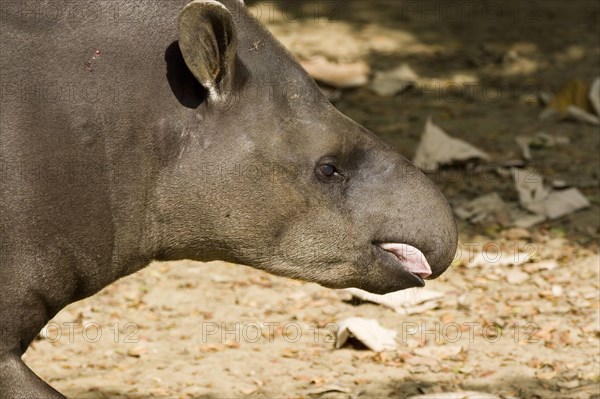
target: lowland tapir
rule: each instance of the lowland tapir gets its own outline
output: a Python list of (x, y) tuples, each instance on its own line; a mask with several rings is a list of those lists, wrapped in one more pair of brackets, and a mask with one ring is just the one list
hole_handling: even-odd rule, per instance
[(135, 272), (154, 260), (222, 260), (248, 265), (281, 276), (315, 282), (332, 288), (356, 287), (378, 294), (424, 285), (424, 279), (437, 277), (451, 264), (457, 245), (457, 228), (450, 207), (431, 181), (408, 161), (361, 126), (342, 115), (323, 96), (312, 79), (239, 0), (158, 0), (131, 4), (109, 0), (2, 2), (0, 53), (1, 102), (0, 279), (0, 397), (63, 397), (24, 365), (20, 357), (48, 320), (68, 304), (89, 296), (118, 279)]

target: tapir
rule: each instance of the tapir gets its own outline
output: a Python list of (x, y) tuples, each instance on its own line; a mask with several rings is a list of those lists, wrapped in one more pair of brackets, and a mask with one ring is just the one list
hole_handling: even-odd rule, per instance
[(154, 261), (189, 259), (201, 261), (222, 260), (250, 266), (281, 276), (313, 282), (332, 288), (355, 287), (378, 294), (420, 286), (444, 272), (454, 258), (458, 234), (450, 207), (433, 183), (410, 162), (363, 127), (341, 114), (324, 98), (315, 82), (240, 0), (162, 0), (133, 3), (96, 0), (38, 2), (2, 2), (0, 54), (1, 71), (0, 310), (0, 396), (4, 398), (63, 398), (26, 366), (20, 358), (40, 330), (63, 306), (94, 294), (116, 280), (133, 273)]

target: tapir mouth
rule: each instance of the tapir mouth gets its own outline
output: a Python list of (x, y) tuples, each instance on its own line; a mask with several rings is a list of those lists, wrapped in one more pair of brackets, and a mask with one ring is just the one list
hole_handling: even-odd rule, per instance
[(432, 273), (432, 270), (424, 254), (417, 248), (408, 244), (400, 243), (379, 243), (378, 246), (382, 248), (382, 249), (395, 255), (402, 267), (406, 270), (414, 275), (418, 276), (422, 279), (429, 277)]

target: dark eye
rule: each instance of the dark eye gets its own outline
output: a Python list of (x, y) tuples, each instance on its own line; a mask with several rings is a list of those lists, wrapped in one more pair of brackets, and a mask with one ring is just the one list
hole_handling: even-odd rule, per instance
[(333, 183), (340, 182), (344, 181), (344, 177), (335, 165), (335, 160), (323, 160), (317, 167), (315, 172), (317, 176), (321, 181), (329, 183)]
[(324, 164), (320, 166), (319, 169), (322, 175), (326, 177), (330, 177), (334, 176), (337, 172), (336, 167), (330, 164)]

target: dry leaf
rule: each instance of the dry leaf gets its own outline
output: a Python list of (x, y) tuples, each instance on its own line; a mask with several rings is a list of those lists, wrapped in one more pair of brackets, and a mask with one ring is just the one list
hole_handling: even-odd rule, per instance
[(240, 392), (245, 395), (250, 395), (256, 392), (259, 389), (256, 387), (246, 387), (248, 388), (244, 388), (240, 389)]
[(139, 357), (144, 354), (148, 352), (148, 349), (145, 347), (141, 346), (137, 346), (127, 351), (127, 355), (133, 357)]
[(554, 147), (558, 145), (565, 145), (570, 143), (569, 137), (562, 136), (550, 135), (543, 132), (539, 132), (533, 136), (522, 136), (516, 137), (515, 141), (516, 141), (521, 150), (523, 159), (528, 160), (528, 161), (532, 159), (531, 148), (547, 147)]
[(528, 161), (532, 159), (530, 147), (531, 142), (531, 138), (527, 137), (516, 137), (515, 141), (516, 141), (517, 145), (520, 147), (523, 159), (527, 160)]
[(574, 389), (580, 386), (580, 381), (576, 379), (575, 380), (567, 381), (561, 381), (557, 382), (557, 385), (562, 388), (565, 389)]
[(413, 160), (414, 164), (423, 170), (436, 170), (443, 165), (466, 162), (472, 160), (478, 160), (489, 161), (490, 157), (484, 152), (478, 149), (465, 141), (451, 137), (440, 128), (432, 122), (431, 117), (427, 121), (422, 137)]
[(286, 348), (282, 350), (281, 355), (286, 358), (297, 358), (299, 354), (298, 353), (298, 349), (288, 348)]
[(380, 352), (384, 350), (391, 350), (396, 349), (397, 345), (395, 339), (397, 332), (393, 330), (382, 328), (376, 320), (356, 317), (352, 317), (344, 320), (338, 324), (338, 328), (335, 347), (339, 348), (343, 346), (351, 335), (361, 342), (370, 349), (376, 352)]
[(494, 192), (479, 197), (455, 209), (456, 215), (461, 219), (466, 220), (473, 224), (482, 223), (484, 222), (495, 221), (499, 213), (507, 211), (507, 205), (498, 194), (499, 193)]
[(483, 392), (467, 391), (460, 391), (462, 392), (442, 393), (435, 393), (413, 396), (412, 396), (407, 399), (501, 399), (500, 397), (492, 394)]
[(567, 117), (573, 120), (586, 123), (593, 125), (600, 125), (600, 118), (595, 115), (583, 110), (576, 106), (571, 105), (567, 107), (566, 114)]
[(598, 117), (599, 115), (600, 117), (600, 76), (593, 81), (593, 82), (590, 88), (589, 97), (589, 99), (593, 109)]
[(224, 348), (222, 345), (218, 344), (204, 344), (199, 347), (200, 352), (220, 352), (224, 350)]
[(441, 305), (441, 301), (429, 301), (421, 304), (408, 307), (399, 307), (395, 309), (396, 313), (403, 315), (408, 315), (421, 314), (431, 310), (439, 308)]
[(563, 190), (554, 190), (544, 186), (542, 177), (530, 169), (513, 169), (513, 177), (515, 182), (515, 186), (518, 192), (520, 204), (526, 209), (536, 214), (547, 218), (554, 219), (567, 215), (576, 211), (590, 206), (589, 201), (578, 190), (574, 188)]
[(583, 196), (579, 190), (575, 188), (557, 191), (553, 191), (545, 201), (545, 214), (551, 219), (556, 219), (574, 212), (578, 210), (586, 208), (590, 206), (590, 204), (586, 197)]
[(352, 392), (350, 389), (339, 385), (327, 385), (322, 387), (308, 391), (308, 392), (305, 393), (310, 396), (318, 396), (322, 395), (326, 393), (335, 392), (339, 392), (349, 394)]
[(227, 342), (223, 345), (227, 348), (232, 349), (236, 349), (240, 348), (240, 343), (236, 342)]
[(433, 304), (434, 308), (439, 306), (439, 301), (444, 297), (444, 293), (421, 288), (412, 288), (383, 295), (372, 294), (366, 291), (355, 288), (351, 288), (343, 290), (362, 300), (371, 302), (386, 306), (393, 309), (402, 314), (413, 314), (408, 312), (415, 309), (416, 305), (421, 305), (425, 303)]
[(377, 72), (373, 81), (369, 87), (379, 96), (392, 96), (403, 91), (408, 88), (414, 85), (418, 79), (418, 75), (406, 64), (403, 64), (393, 70), (382, 72)]
[(555, 95), (547, 106), (553, 109), (564, 115), (567, 113), (568, 107), (573, 105), (587, 112), (591, 111), (589, 96), (590, 83), (582, 80), (573, 80), (566, 83)]
[(531, 169), (515, 169), (512, 170), (515, 184), (519, 197), (520, 204), (526, 209), (534, 213), (540, 214), (544, 214), (544, 209), (543, 201), (550, 195), (550, 189), (544, 186), (542, 177)]
[(334, 63), (329, 61), (324, 57), (319, 56), (307, 60), (301, 61), (301, 64), (308, 73), (316, 80), (338, 88), (354, 88), (362, 86), (368, 83), (370, 69), (368, 65), (361, 61), (355, 63), (343, 64)]

